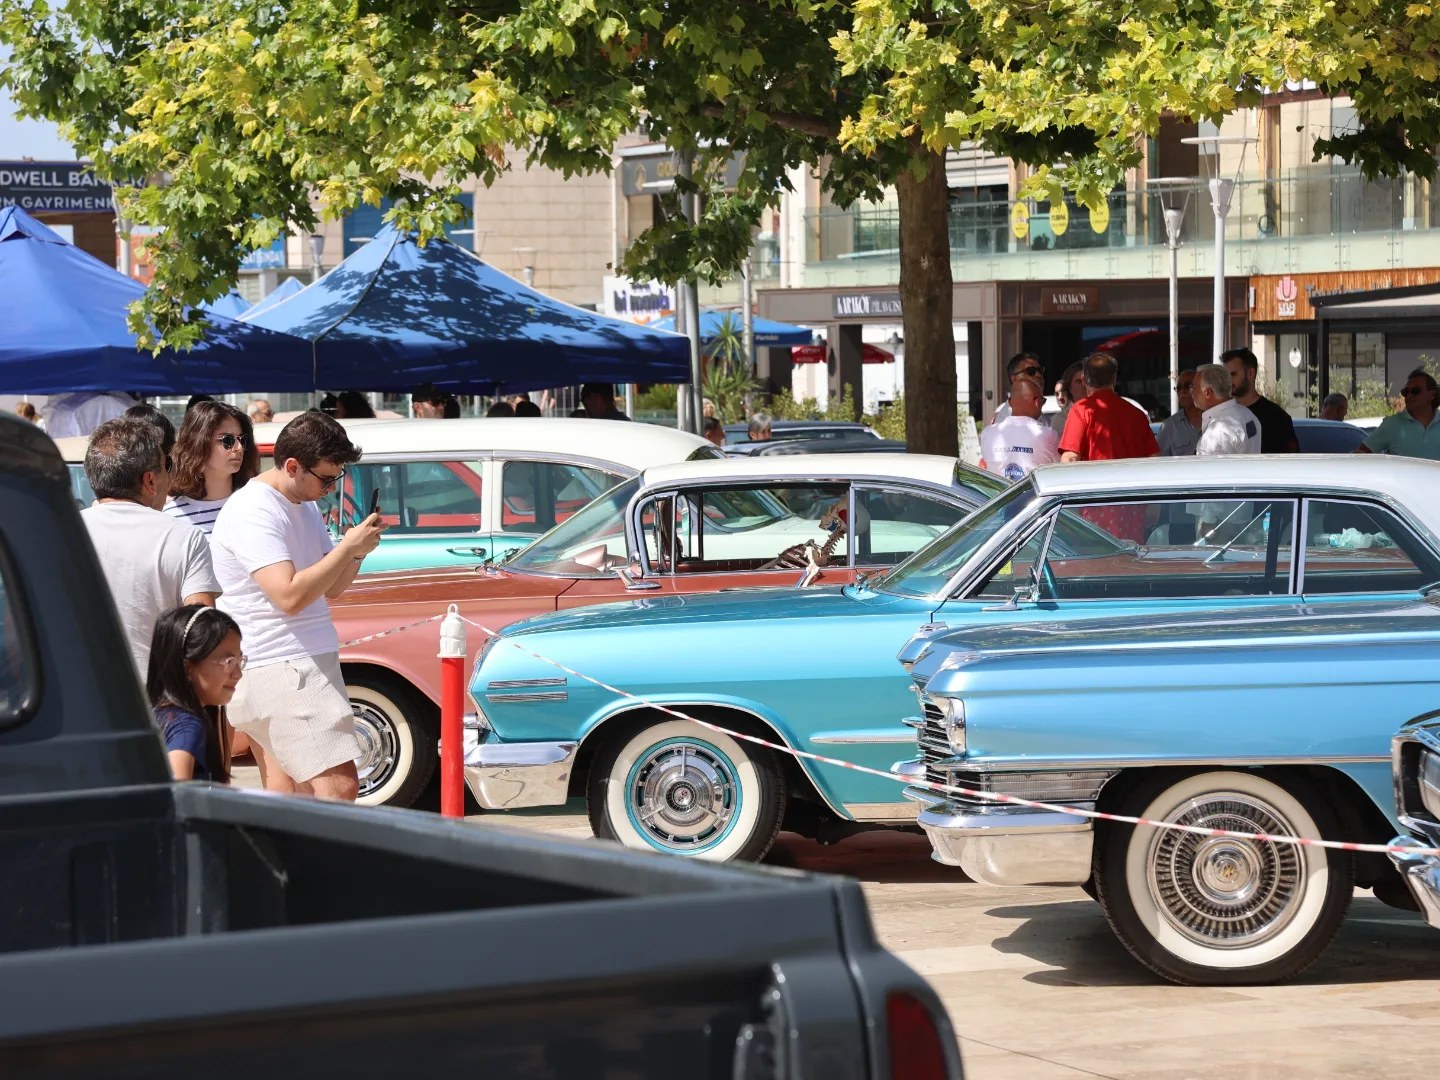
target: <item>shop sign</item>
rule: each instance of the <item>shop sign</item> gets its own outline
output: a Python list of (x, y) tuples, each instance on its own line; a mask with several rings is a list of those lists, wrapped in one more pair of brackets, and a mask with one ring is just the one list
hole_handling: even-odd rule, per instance
[(602, 313), (637, 323), (647, 324), (674, 311), (676, 306), (673, 286), (652, 282), (636, 282), (619, 276), (606, 276), (603, 281), (604, 299), (602, 307)]
[(1010, 218), (1012, 232), (1016, 238), (1023, 241), (1027, 238), (1029, 231), (1029, 210), (1024, 202), (1015, 202), (1012, 207)]
[[(624, 159), (621, 166), (622, 191), (627, 196), (651, 195), (665, 191), (679, 174), (679, 158), (673, 151), (665, 150), (649, 155)], [(735, 154), (726, 160), (713, 162), (709, 167), (709, 183), (721, 185), (727, 191), (735, 190), (743, 165), (743, 155)]]
[(1298, 294), (1298, 289), (1293, 278), (1287, 275), (1277, 280), (1275, 288), (1275, 296), (1277, 304), (1277, 314), (1281, 317), (1294, 317), (1296, 313), (1296, 301)]
[(243, 271), (255, 271), (284, 268), (286, 264), (286, 237), (282, 234), (267, 247), (250, 252), (242, 259), (239, 269)]
[(1092, 231), (1097, 234), (1103, 234), (1108, 230), (1111, 216), (1108, 200), (1089, 210), (1089, 218)]
[(860, 318), (901, 315), (901, 302), (899, 292), (893, 293), (874, 293), (834, 294), (833, 299), (833, 315), (837, 318)]
[(1091, 286), (1062, 285), (1046, 287), (1041, 294), (1041, 314), (1068, 314), (1091, 313), (1099, 310), (1099, 295), (1098, 288)]
[(1053, 234), (1058, 237), (1064, 235), (1068, 228), (1069, 222), (1069, 209), (1067, 204), (1061, 201), (1051, 203), (1050, 214), (1050, 224)]
[(88, 164), (80, 163), (9, 162), (0, 162), (0, 206), (15, 205), (29, 212), (114, 213), (111, 188), (93, 174)]

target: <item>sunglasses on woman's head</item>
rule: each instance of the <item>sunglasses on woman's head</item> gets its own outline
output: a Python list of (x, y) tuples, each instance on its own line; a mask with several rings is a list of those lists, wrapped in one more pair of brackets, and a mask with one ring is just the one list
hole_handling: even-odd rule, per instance
[(225, 433), (217, 436), (216, 440), (221, 444), (222, 448), (228, 451), (234, 449), (237, 444), (246, 447), (250, 445), (251, 440), (249, 435), (243, 434), (236, 435), (231, 433)]

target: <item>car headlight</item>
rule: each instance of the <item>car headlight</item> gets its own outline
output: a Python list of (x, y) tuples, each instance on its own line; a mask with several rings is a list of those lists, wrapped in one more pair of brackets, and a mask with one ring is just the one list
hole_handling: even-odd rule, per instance
[(966, 753), (966, 715), (963, 701), (957, 698), (943, 697), (935, 699), (944, 720), (947, 739), (952, 750), (957, 754)]
[(1419, 780), (1419, 792), (1422, 804), (1430, 815), (1432, 821), (1440, 822), (1440, 756), (1428, 750), (1422, 750), (1420, 755)]

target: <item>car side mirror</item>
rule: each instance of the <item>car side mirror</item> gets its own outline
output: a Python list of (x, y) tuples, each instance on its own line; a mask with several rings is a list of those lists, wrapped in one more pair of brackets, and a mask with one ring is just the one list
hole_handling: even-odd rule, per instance
[(1037, 585), (1032, 581), (1015, 587), (1010, 598), (1002, 604), (984, 607), (981, 611), (1010, 611), (1017, 610), (1022, 603), (1033, 604), (1037, 602), (1038, 592)]
[(638, 560), (633, 560), (626, 566), (619, 566), (615, 568), (615, 573), (624, 584), (627, 591), (636, 591), (655, 590), (660, 588), (660, 582), (644, 579), (642, 567)]

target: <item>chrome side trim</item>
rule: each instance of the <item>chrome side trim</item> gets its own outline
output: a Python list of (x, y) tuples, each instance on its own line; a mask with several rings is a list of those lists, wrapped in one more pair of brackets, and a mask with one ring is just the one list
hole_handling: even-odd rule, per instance
[(487, 701), (493, 703), (563, 702), (568, 700), (568, 691), (555, 691), (551, 692), (528, 692), (495, 694), (490, 692), (485, 695)]
[(487, 691), (494, 691), (543, 686), (563, 686), (567, 685), (567, 679), (563, 677), (553, 678), (519, 679), (515, 680), (500, 680), (492, 681), (487, 684)]
[(466, 781), (477, 801), (483, 808), (499, 810), (533, 806), (562, 805), (568, 797), (570, 775), (578, 744), (572, 741), (505, 744), (481, 742), (468, 756), (464, 769)]
[(856, 821), (869, 822), (912, 822), (914, 818), (914, 807), (908, 802), (903, 801), (895, 803), (865, 803), (847, 804), (846, 808)]
[(891, 734), (817, 735), (810, 738), (810, 743), (830, 745), (848, 745), (911, 744), (916, 740), (912, 733), (906, 731)]
[(1390, 754), (1370, 755), (1310, 755), (1167, 757), (1143, 758), (1088, 758), (1078, 759), (1009, 761), (1001, 763), (978, 762), (968, 759), (949, 758), (929, 761), (929, 766), (955, 772), (990, 773), (1018, 772), (1035, 773), (1051, 771), (1080, 771), (1169, 766), (1208, 767), (1212, 766), (1259, 767), (1299, 764), (1334, 764), (1390, 762)]

